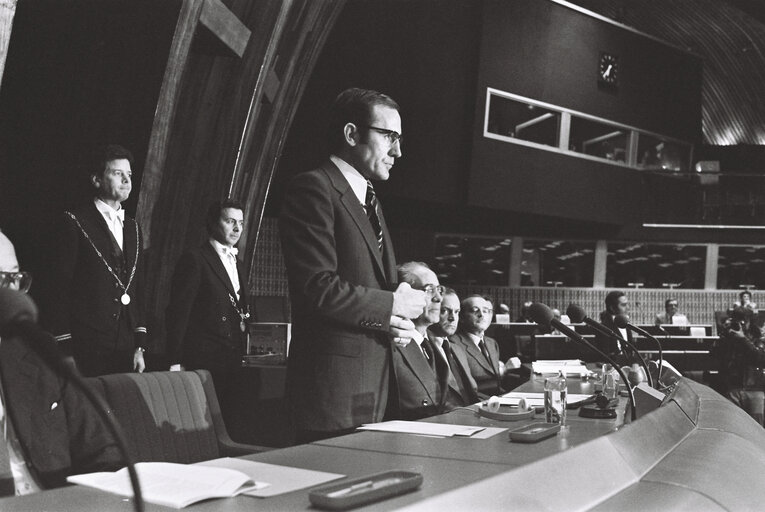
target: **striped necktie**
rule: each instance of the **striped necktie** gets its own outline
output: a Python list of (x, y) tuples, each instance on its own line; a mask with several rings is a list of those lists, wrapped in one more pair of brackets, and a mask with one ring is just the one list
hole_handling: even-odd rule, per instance
[(377, 239), (379, 250), (382, 251), (383, 245), (383, 233), (378, 214), (378, 203), (374, 189), (371, 181), (367, 180), (367, 188), (365, 202), (365, 206), (366, 212)]

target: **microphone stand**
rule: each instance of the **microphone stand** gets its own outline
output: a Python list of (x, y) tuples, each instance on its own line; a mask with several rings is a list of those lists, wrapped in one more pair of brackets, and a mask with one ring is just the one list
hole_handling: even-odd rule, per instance
[(544, 326), (554, 326), (561, 332), (587, 346), (597, 353), (613, 366), (620, 376), (623, 381), (628, 392), (631, 409), (631, 421), (637, 420), (635, 398), (626, 375), (616, 362), (609, 356), (589, 342), (568, 326), (557, 320), (553, 317), (552, 312), (548, 306), (540, 303), (533, 303), (530, 309), (530, 312), (535, 323)]
[[(659, 340), (643, 329), (630, 323), (626, 323), (626, 327), (641, 335), (654, 341), (658, 347), (659, 353), (659, 360), (657, 378), (657, 384), (660, 384), (662, 367), (663, 365), (663, 349), (662, 345)], [(658, 327), (664, 332), (666, 336), (670, 335), (660, 326)]]
[(135, 512), (144, 512), (145, 506), (137, 473), (132, 458), (129, 454), (122, 429), (113, 416), (108, 411), (108, 407), (101, 396), (97, 395), (94, 390), (85, 384), (83, 378), (76, 373), (62, 358), (58, 348), (54, 343), (52, 338), (31, 321), (16, 322), (8, 329), (4, 329), (3, 334), (7, 336), (16, 335), (28, 340), (28, 344), (32, 349), (52, 371), (74, 385), (91, 403), (110, 431), (127, 467), (134, 496), (133, 504)]
[(640, 362), (642, 367), (645, 371), (648, 382), (651, 387), (655, 387), (653, 379), (647, 364), (634, 344), (616, 333), (607, 327), (588, 317), (584, 317), (583, 322), (604, 335), (608, 336), (623, 343), (634, 352)]

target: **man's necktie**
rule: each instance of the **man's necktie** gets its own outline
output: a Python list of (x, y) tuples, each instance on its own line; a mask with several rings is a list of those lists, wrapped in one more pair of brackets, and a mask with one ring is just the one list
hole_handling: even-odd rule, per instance
[(421, 348), (426, 359), (431, 369), (435, 371), (435, 362), (433, 349), (430, 343), (431, 343), (426, 337), (421, 344)]
[(486, 360), (493, 369), (493, 364), (488, 352), (487, 348), (483, 339), (479, 342), (479, 348), (484, 356)]
[(366, 212), (376, 236), (379, 250), (382, 251), (383, 245), (383, 234), (382, 229), (378, 215), (378, 203), (374, 189), (372, 185), (371, 181), (367, 180), (367, 187), (365, 203)]

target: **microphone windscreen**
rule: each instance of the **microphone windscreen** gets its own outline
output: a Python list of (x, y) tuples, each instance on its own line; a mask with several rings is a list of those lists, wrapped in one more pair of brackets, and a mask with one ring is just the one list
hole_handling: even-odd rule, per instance
[(614, 321), (615, 325), (619, 328), (622, 329), (627, 328), (627, 326), (629, 322), (629, 318), (628, 316), (623, 314), (620, 314), (615, 316)]
[(544, 304), (540, 303), (532, 303), (528, 310), (530, 318), (536, 323), (540, 325), (546, 326), (550, 326), (551, 321), (554, 319), (554, 314), (550, 308)]
[(568, 307), (566, 311), (566, 315), (568, 316), (572, 323), (582, 323), (585, 317), (587, 316), (583, 308), (577, 304), (572, 303)]
[(36, 322), (38, 315), (37, 307), (29, 296), (19, 291), (6, 288), (0, 288), (0, 327), (5, 327), (8, 323), (24, 321)]

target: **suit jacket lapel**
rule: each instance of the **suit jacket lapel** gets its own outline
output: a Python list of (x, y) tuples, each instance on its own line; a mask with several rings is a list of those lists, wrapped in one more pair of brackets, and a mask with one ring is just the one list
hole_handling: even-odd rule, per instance
[[(372, 255), (377, 269), (382, 276), (384, 282), (391, 282), (391, 277), (385, 270), (383, 263), (383, 255), (379, 249), (377, 240), (373, 231), (369, 220), (364, 209), (345, 178), (337, 167), (330, 161), (322, 167), (335, 188), (340, 194), (341, 202), (351, 217), (361, 233), (365, 241), (369, 251)], [(392, 255), (392, 249), (383, 216), (380, 207), (380, 220), (384, 235), (384, 249), (388, 247)]]
[(227, 272), (220, 258), (208, 241), (203, 244), (201, 253), (214, 273), (232, 296), (236, 297), (235, 291)]
[(461, 342), (468, 356), (477, 361), (479, 365), (487, 371), (496, 374), (495, 370), (490, 366), (483, 354), (470, 337), (465, 333), (458, 333), (458, 338)]
[(129, 219), (126, 217), (123, 226), (123, 251), (125, 255), (126, 265), (128, 276), (128, 278), (132, 269), (138, 257), (138, 244), (136, 236), (136, 221), (133, 219)]
[(10, 338), (0, 343), (0, 365), (4, 397), (8, 415), (12, 420), (15, 433), (21, 442), (22, 446), (29, 447), (33, 445), (32, 441), (37, 433), (32, 431), (32, 406), (40, 401), (23, 399), (33, 390), (39, 391), (40, 387), (37, 383), (38, 373), (38, 367), (25, 359), (30, 355), (28, 348), (21, 342), (16, 339)]
[(114, 248), (118, 246), (116, 240), (110, 230), (102, 214), (92, 202), (84, 211), (84, 215), (77, 215), (78, 220), (94, 244), (98, 249), (106, 260), (112, 265), (116, 263), (113, 258)]
[(431, 395), (429, 386), (423, 380), (423, 376), (435, 377), (432, 370), (422, 354), (422, 350), (416, 342), (412, 341), (402, 348), (401, 353), (405, 362), (410, 368), (430, 397), (432, 402), (436, 404), (435, 397)]

